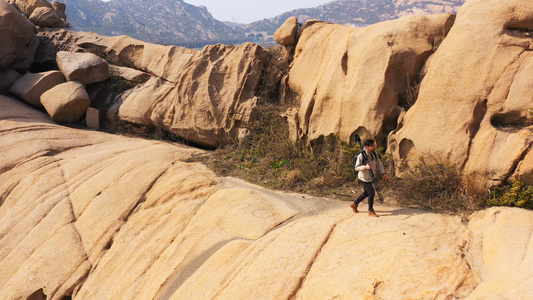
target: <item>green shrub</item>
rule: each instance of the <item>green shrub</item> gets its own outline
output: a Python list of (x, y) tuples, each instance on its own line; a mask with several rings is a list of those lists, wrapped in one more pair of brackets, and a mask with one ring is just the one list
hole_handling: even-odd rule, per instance
[(493, 206), (511, 206), (525, 208), (529, 209), (533, 209), (533, 186), (525, 184), (519, 180), (513, 179), (510, 184), (505, 185), (501, 186), (497, 186), (491, 189), (490, 197), (487, 201), (487, 204)]

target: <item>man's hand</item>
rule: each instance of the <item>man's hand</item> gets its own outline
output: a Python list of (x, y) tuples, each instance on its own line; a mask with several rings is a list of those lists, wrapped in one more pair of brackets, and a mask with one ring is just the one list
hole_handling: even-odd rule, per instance
[(366, 170), (368, 170), (372, 169), (371, 165), (369, 164), (368, 163), (365, 167)]
[(384, 174), (383, 177), (384, 180), (388, 180), (389, 178), (387, 174)]

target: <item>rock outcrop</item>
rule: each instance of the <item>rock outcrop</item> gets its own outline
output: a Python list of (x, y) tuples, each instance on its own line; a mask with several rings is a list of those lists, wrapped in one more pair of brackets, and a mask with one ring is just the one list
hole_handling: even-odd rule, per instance
[(416, 210), (377, 206), (382, 218), (369, 218), (363, 214), (355, 215), (346, 203), (302, 195), (270, 191), (229, 178), (218, 178), (201, 164), (183, 162), (198, 150), (163, 142), (129, 138), (92, 131), (83, 131), (55, 125), (43, 114), (13, 99), (0, 96), (0, 195), (0, 298), (93, 299), (326, 299), (377, 298), (446, 299), (529, 298), (533, 289), (532, 276), (533, 248), (530, 237), (533, 230), (533, 212), (515, 208), (494, 208), (473, 214), (468, 221), (455, 216), (439, 215)]
[(14, 69), (22, 73), (26, 72), (29, 68), (33, 60), (34, 55), (39, 43), (35, 33), (34, 25), (23, 16), (11, 5), (4, 1), (0, 1), (0, 42), (0, 70), (8, 68)]
[(435, 160), (448, 161), (465, 170), (465, 174), (479, 175), (494, 183), (499, 183), (513, 177), (533, 185), (533, 134), (528, 119), (533, 103), (531, 76), (533, 72), (533, 6), (523, 1), (503, 1), (487, 5), (484, 1), (472, 0), (466, 2), (459, 12), (454, 26), (435, 54), (422, 83), (418, 99), (400, 123), (397, 130), (390, 135), (389, 150), (398, 167), (418, 163), (422, 158), (429, 162)]
[(65, 27), (66, 25), (65, 5), (56, 3), (52, 4), (45, 0), (33, 0), (29, 1), (25, 0), (6, 0), (7, 3), (11, 3), (15, 7), (23, 14), (31, 20), (36, 26), (57, 27)]
[(238, 46), (218, 45), (206, 46), (202, 51), (170, 46), (157, 45), (142, 42), (126, 36), (116, 37), (107, 37), (94, 34), (49, 30), (42, 32), (42, 36), (46, 36), (55, 42), (58, 48), (83, 49), (107, 58), (111, 63), (120, 66), (132, 66), (139, 70), (151, 74), (151, 79), (121, 95), (110, 112), (112, 120), (116, 116), (122, 121), (151, 126), (159, 127), (185, 139), (201, 145), (214, 147), (238, 141), (239, 134), (253, 117), (258, 102), (257, 90), (263, 75), (263, 67), (271, 55), (257, 44), (248, 43)]
[(398, 95), (404, 92), (409, 82), (414, 80), (425, 61), (433, 52), (436, 35), (445, 35), (453, 24), (454, 16), (449, 14), (426, 16), (410, 16), (361, 28), (316, 22), (310, 26), (305, 25), (295, 51), (294, 60), (290, 70), (288, 85), (295, 95), (296, 108), (291, 114), (294, 138), (304, 139), (317, 148), (323, 148), (337, 133), (343, 142), (353, 142), (353, 135), (358, 134), (364, 138), (376, 138), (381, 145), (385, 143), (388, 133), (396, 128), (396, 123), (401, 111)]

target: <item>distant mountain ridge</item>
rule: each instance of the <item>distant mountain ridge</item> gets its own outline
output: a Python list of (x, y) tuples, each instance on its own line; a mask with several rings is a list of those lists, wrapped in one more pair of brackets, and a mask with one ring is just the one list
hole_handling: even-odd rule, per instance
[(465, 0), (337, 0), (314, 8), (300, 9), (293, 10), (274, 17), (241, 26), (227, 22), (222, 22), (215, 19), (204, 6), (196, 6), (188, 4), (180, 0), (113, 0), (106, 2), (99, 0), (57, 0), (67, 5), (66, 12), (72, 29), (78, 31), (91, 31), (104, 35), (127, 35), (144, 41), (161, 44), (171, 44), (176, 45), (187, 43), (205, 41), (213, 41), (231, 43), (235, 41), (244, 40), (253, 32), (262, 32), (271, 35), (279, 28), (288, 17), (297, 16), (300, 23), (313, 19), (340, 24), (358, 26), (365, 26), (411, 14), (424, 15), (443, 13), (456, 13)]
[(244, 38), (243, 34), (227, 26), (213, 17), (204, 6), (196, 6), (188, 4), (180, 0), (113, 0), (106, 2), (98, 0), (59, 0), (67, 5), (66, 12), (72, 29), (78, 31), (90, 31), (105, 35), (127, 35), (144, 41), (162, 44), (172, 44), (188, 42), (211, 40), (228, 40)]
[(426, 15), (442, 13), (455, 13), (466, 0), (338, 0), (313, 8), (298, 9), (287, 12), (277, 16), (252, 23), (241, 28), (246, 31), (262, 31), (273, 32), (279, 28), (288, 17), (297, 16), (300, 24), (310, 19), (316, 19), (337, 24), (350, 25), (362, 27), (384, 21), (396, 19), (405, 15)]

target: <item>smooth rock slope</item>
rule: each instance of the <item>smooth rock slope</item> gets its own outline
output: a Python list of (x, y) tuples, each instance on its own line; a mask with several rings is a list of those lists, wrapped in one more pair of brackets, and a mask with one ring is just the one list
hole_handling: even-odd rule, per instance
[(8, 97), (0, 96), (0, 194), (3, 203), (0, 212), (0, 299), (36, 298), (59, 299), (69, 295), (74, 299), (436, 299), (528, 299), (533, 297), (533, 238), (533, 212), (510, 208), (493, 208), (473, 214), (466, 223), (456, 216), (448, 216), (386, 206), (376, 206), (381, 218), (370, 218), (364, 214), (354, 215), (347, 203), (301, 195), (266, 190), (231, 178), (218, 178), (201, 164), (184, 162), (192, 155), (200, 155), (200, 151), (172, 144), (67, 128), (52, 123), (46, 115)]

